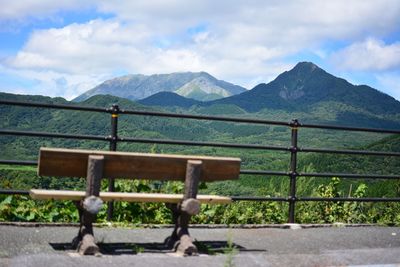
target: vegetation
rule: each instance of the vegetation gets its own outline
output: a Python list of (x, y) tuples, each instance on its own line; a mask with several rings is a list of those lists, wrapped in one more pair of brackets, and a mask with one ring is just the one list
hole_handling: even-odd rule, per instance
[[(335, 222), (352, 223), (375, 223), (391, 225), (400, 225), (400, 203), (334, 202), (301, 202), (297, 204), (296, 217), (296, 223), (331, 223)], [(252, 224), (283, 223), (287, 222), (287, 204), (279, 202), (251, 202), (242, 201), (227, 205), (203, 205), (200, 213), (192, 219), (193, 223), (238, 224)], [(24, 221), (47, 222), (78, 222), (78, 216), (76, 208), (71, 201), (35, 201), (26, 196), (10, 196), (0, 195), (0, 221)], [(171, 214), (163, 203), (138, 203), (116, 202), (113, 221), (118, 222), (138, 224), (156, 223), (160, 224), (171, 223)], [(318, 186), (315, 190), (316, 195), (322, 197), (336, 197), (343, 196), (344, 192), (340, 190), (341, 182), (338, 178), (334, 178), (327, 184)], [(127, 181), (117, 183), (117, 190), (123, 190), (141, 192), (155, 192), (154, 188), (149, 181)], [(360, 184), (352, 193), (351, 197), (365, 197), (368, 189), (367, 184)], [(174, 183), (165, 183), (162, 192), (181, 192), (181, 187)], [(106, 212), (105, 208), (99, 214), (98, 219), (101, 223), (106, 221)]]
[[(124, 115), (119, 118), (119, 136), (124, 137), (175, 139), (230, 143), (272, 145), (286, 147), (290, 147), (290, 129), (286, 127), (233, 123), (188, 120)], [(110, 131), (109, 114), (19, 107), (0, 105), (0, 128), (22, 130), (108, 136)], [(303, 223), (321, 223), (328, 222), (400, 224), (399, 203), (319, 202), (301, 202), (296, 205), (296, 221)], [(142, 144), (120, 142), (117, 150), (241, 157), (243, 169), (285, 171), (289, 170), (290, 155), (284, 152), (268, 151), (257, 149), (235, 149), (193, 146), (181, 146)], [(396, 180), (384, 180), (321, 178), (308, 178), (300, 177), (298, 181), (297, 196), (344, 197), (400, 197), (400, 182)], [(287, 203), (275, 202), (260, 202), (240, 201), (227, 206), (219, 205), (212, 206), (204, 205), (200, 214), (192, 220), (197, 223), (223, 223), (227, 224), (264, 223), (282, 223), (287, 221)], [(391, 157), (367, 157), (330, 155), (307, 153), (300, 153), (298, 168), (299, 172), (346, 172), (364, 174), (369, 173), (398, 175), (400, 170), (399, 158)], [(0, 221), (27, 221), (66, 222), (77, 221), (78, 215), (73, 202), (45, 201), (33, 201), (27, 196), (14, 196), (0, 195)], [(299, 145), (303, 147), (361, 149), (383, 151), (400, 151), (400, 136), (388, 136), (382, 140), (382, 135), (369, 133), (317, 130), (301, 128), (299, 132)], [(289, 177), (243, 175), (236, 181), (202, 184), (201, 193), (226, 195), (277, 196), (288, 196)], [(1, 159), (12, 159), (35, 160), (40, 146), (73, 148), (77, 147), (108, 150), (108, 142), (9, 136), (2, 135), (0, 139)], [(37, 177), (35, 168), (3, 165), (0, 169), (0, 188), (25, 189), (35, 188), (74, 189), (84, 189), (84, 180), (47, 177)], [(331, 113), (333, 104), (319, 103), (312, 116), (300, 111), (292, 112), (264, 109), (257, 113), (250, 114), (234, 105), (216, 105), (208, 107), (192, 106), (189, 111), (198, 114), (218, 114), (288, 121), (295, 115), (305, 118), (318, 118), (326, 123), (334, 122), (337, 118)], [(162, 204), (149, 204), (116, 202), (114, 221), (118, 222), (143, 223), (171, 223), (170, 211)], [(117, 182), (117, 189), (123, 191), (146, 192), (180, 192), (183, 185), (175, 183), (163, 183), (159, 190), (151, 181)], [(95, 96), (81, 104), (90, 106), (107, 107), (116, 102), (125, 109), (152, 109), (127, 100), (110, 96)], [(19, 100), (67, 104), (68, 102), (60, 98), (31, 97), (1, 94), (2, 99)], [(105, 221), (106, 214), (104, 209), (99, 215), (99, 221)], [(173, 112), (189, 112), (175, 106)]]

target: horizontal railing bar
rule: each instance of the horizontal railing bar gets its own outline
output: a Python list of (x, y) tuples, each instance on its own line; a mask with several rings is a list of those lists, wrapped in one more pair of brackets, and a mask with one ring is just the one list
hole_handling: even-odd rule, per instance
[(71, 134), (52, 133), (31, 131), (9, 130), (0, 129), (0, 134), (8, 135), (29, 136), (38, 137), (59, 138), (75, 139), (92, 140), (105, 141), (109, 141), (110, 137), (99, 136), (93, 135)]
[(118, 137), (118, 141), (124, 142), (145, 143), (163, 144), (172, 145), (176, 145), (199, 146), (221, 147), (230, 148), (237, 148), (260, 149), (269, 150), (284, 151), (288, 151), (291, 149), (289, 148), (275, 146), (271, 146), (251, 144), (245, 144), (223, 143), (210, 142), (188, 141), (181, 140), (159, 139), (137, 138), (122, 137)]
[(269, 125), (290, 126), (292, 123), (279, 121), (274, 121), (258, 119), (242, 118), (223, 116), (211, 116), (201, 115), (187, 114), (183, 114), (164, 112), (147, 111), (129, 110), (120, 110), (119, 113), (124, 114), (136, 115), (151, 116), (166, 117), (175, 118), (181, 118), (201, 120), (219, 121), (232, 122), (242, 123), (263, 124)]
[(29, 191), (28, 190), (24, 190), (8, 189), (0, 189), (0, 194), (4, 194), (17, 195), (29, 195)]
[(327, 177), (331, 178), (332, 177), (347, 178), (351, 178), (370, 179), (400, 179), (400, 175), (391, 175), (371, 174), (356, 174), (338, 173), (299, 173), (298, 176), (303, 177)]
[(288, 198), (282, 197), (265, 197), (247, 196), (233, 196), (230, 198), (234, 201), (277, 201), (284, 202), (288, 201)]
[(325, 153), (340, 154), (365, 155), (384, 156), (394, 156), (398, 157), (400, 156), (400, 152), (387, 152), (375, 151), (355, 150), (342, 150), (330, 149), (310, 148), (298, 148), (298, 152), (304, 152)]
[(0, 164), (9, 165), (25, 165), (36, 166), (38, 164), (37, 161), (33, 161), (19, 160), (4, 160), (0, 159)]
[(332, 125), (325, 125), (313, 124), (303, 123), (299, 123), (299, 127), (312, 128), (323, 129), (338, 130), (355, 131), (370, 132), (383, 133), (396, 134), (400, 134), (400, 130), (390, 129), (369, 128), (357, 127), (340, 126)]
[(253, 175), (269, 175), (284, 176), (288, 176), (289, 174), (289, 172), (275, 171), (256, 170), (255, 170), (242, 170), (241, 169), (240, 174)]
[(346, 202), (399, 202), (400, 200), (400, 198), (357, 198), (347, 197), (339, 198), (341, 197), (333, 198), (313, 197), (299, 197), (295, 200), (300, 201), (326, 201), (341, 202), (345, 201)]
[(0, 104), (10, 105), (25, 106), (41, 108), (63, 109), (82, 111), (101, 112), (105, 113), (107, 112), (111, 112), (110, 109), (106, 108), (101, 108), (90, 106), (69, 105), (65, 104), (50, 104), (46, 103), (30, 102), (15, 101), (5, 100), (0, 100)]

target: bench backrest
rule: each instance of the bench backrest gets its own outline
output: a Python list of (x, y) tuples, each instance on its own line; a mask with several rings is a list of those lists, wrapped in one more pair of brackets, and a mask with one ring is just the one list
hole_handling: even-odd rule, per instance
[(188, 160), (202, 160), (202, 170), (201, 181), (213, 181), (237, 179), (239, 176), (241, 159), (237, 158), (197, 156), (175, 155), (135, 153), (86, 150), (65, 149), (53, 148), (41, 148), (39, 158), (38, 175), (43, 176), (86, 177), (87, 171), (88, 159), (89, 155), (100, 155), (104, 156), (103, 178), (125, 178), (138, 179), (161, 180), (185, 180), (186, 168)]

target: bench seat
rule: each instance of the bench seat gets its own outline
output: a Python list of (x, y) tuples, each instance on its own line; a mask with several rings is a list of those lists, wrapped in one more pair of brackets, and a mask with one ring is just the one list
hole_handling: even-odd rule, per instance
[[(150, 193), (138, 193), (116, 192), (100, 192), (99, 197), (104, 201), (115, 201), (138, 202), (153, 202), (174, 203), (178, 203), (182, 202), (183, 198), (183, 194), (172, 194)], [(47, 199), (58, 200), (81, 200), (85, 198), (85, 191), (50, 190), (32, 189), (30, 191), (30, 195), (32, 199), (43, 200)], [(196, 199), (197, 199), (203, 204), (228, 204), (232, 202), (232, 200), (230, 197), (211, 195), (197, 195)]]

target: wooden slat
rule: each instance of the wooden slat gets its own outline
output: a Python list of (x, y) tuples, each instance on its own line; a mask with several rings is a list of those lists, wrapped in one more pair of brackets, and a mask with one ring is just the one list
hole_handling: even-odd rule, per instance
[(187, 160), (201, 160), (203, 164), (201, 181), (231, 180), (239, 178), (240, 164), (240, 158), (195, 156), (154, 154), (100, 151), (88, 150), (80, 150), (49, 148), (40, 148), (38, 174), (44, 176), (86, 177), (87, 164), (89, 155), (103, 155), (105, 159), (103, 174), (103, 178), (128, 178), (158, 180), (184, 180)]
[[(174, 203), (180, 203), (183, 198), (183, 194), (166, 194), (144, 193), (133, 193), (111, 192), (100, 192), (100, 198), (104, 201), (116, 201), (139, 202), (151, 202)], [(82, 200), (85, 196), (85, 191), (73, 191), (55, 190), (51, 190), (31, 189), (30, 194), (31, 198), (41, 200), (53, 199), (54, 200)], [(229, 197), (210, 195), (197, 195), (197, 199), (203, 204), (228, 204), (232, 202), (232, 199)]]

